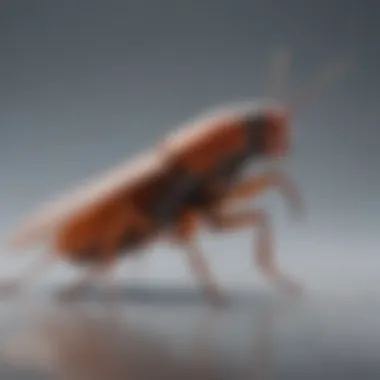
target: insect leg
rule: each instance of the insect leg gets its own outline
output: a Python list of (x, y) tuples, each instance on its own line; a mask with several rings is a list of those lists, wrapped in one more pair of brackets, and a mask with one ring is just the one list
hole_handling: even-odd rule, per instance
[(27, 272), (23, 277), (13, 279), (6, 283), (0, 285), (0, 295), (4, 295), (6, 296), (13, 295), (19, 292), (24, 288), (32, 281), (40, 276), (44, 272), (54, 263), (56, 263), (56, 258), (48, 252), (47, 252), (35, 262), (33, 264), (30, 268), (28, 268)]
[(182, 245), (189, 265), (192, 271), (201, 283), (204, 292), (214, 303), (219, 304), (224, 303), (226, 299), (219, 287), (199, 247), (194, 238), (194, 233), (196, 228), (197, 218), (195, 214), (187, 213), (181, 217), (174, 234), (174, 241)]
[(102, 278), (107, 275), (111, 270), (112, 266), (112, 262), (106, 262), (99, 264), (95, 265), (88, 268), (84, 275), (80, 279), (80, 280), (71, 285), (68, 286), (58, 292), (58, 299), (65, 301), (70, 301), (78, 297), (80, 293), (89, 285), (100, 278)]
[(192, 240), (188, 240), (183, 242), (184, 246), (184, 250), (190, 266), (193, 272), (198, 278), (202, 285), (204, 293), (214, 302), (217, 304), (224, 303), (225, 299), (225, 295), (221, 291), (214, 277), (209, 268), (209, 266), (204, 257), (198, 246)]
[(227, 193), (225, 198), (228, 204), (234, 201), (240, 201), (248, 198), (255, 197), (270, 189), (275, 188), (279, 189), (285, 199), (287, 199), (291, 205), (296, 215), (301, 214), (303, 207), (301, 196), (294, 182), (287, 176), (280, 172), (272, 171), (268, 171), (261, 174), (242, 181), (236, 185)]
[(125, 213), (119, 213), (116, 218), (111, 221), (104, 230), (98, 246), (97, 251), (93, 253), (96, 257), (96, 262), (90, 266), (84, 276), (76, 283), (64, 289), (59, 293), (58, 298), (65, 300), (71, 300), (77, 296), (83, 289), (97, 280), (102, 279), (108, 276), (112, 269), (116, 260), (116, 252), (120, 241), (122, 237), (122, 233), (126, 225)]
[(214, 211), (207, 218), (210, 224), (219, 231), (234, 229), (245, 228), (252, 226), (258, 227), (259, 230), (258, 243), (257, 249), (254, 257), (255, 261), (261, 270), (277, 285), (284, 290), (292, 292), (298, 292), (300, 289), (299, 285), (281, 272), (275, 261), (273, 250), (273, 242), (274, 242), (272, 230), (268, 215), (261, 210), (257, 210), (233, 212), (223, 212), (222, 210)]

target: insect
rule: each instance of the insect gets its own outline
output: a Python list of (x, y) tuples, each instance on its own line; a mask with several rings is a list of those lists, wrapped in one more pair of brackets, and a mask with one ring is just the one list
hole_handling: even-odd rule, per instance
[[(202, 114), (184, 125), (161, 141), (157, 146), (116, 169), (92, 183), (43, 208), (26, 221), (10, 238), (10, 247), (21, 249), (40, 242), (47, 242), (49, 247), (43, 260), (27, 273), (35, 276), (51, 262), (58, 258), (85, 265), (89, 269), (79, 282), (62, 291), (61, 295), (72, 297), (88, 282), (99, 276), (108, 276), (120, 258), (138, 252), (140, 248), (161, 239), (168, 239), (182, 247), (191, 269), (199, 280), (205, 293), (214, 301), (226, 300), (195, 240), (200, 220), (219, 232), (241, 228), (256, 227), (258, 231), (257, 247), (254, 253), (256, 263), (274, 283), (287, 290), (299, 290), (297, 283), (281, 272), (276, 263), (273, 252), (273, 235), (270, 221), (264, 210), (238, 211), (228, 210), (232, 206), (257, 196), (270, 188), (279, 188), (295, 207), (300, 207), (300, 196), (293, 181), (278, 168), (243, 178), (241, 172), (251, 163), (263, 159), (282, 161), (291, 150), (290, 123), (295, 116), (320, 90), (325, 85), (344, 70), (346, 61), (338, 61), (326, 67), (301, 93), (285, 106), (272, 101), (242, 103)], [(272, 94), (280, 89), (289, 65), (289, 55), (284, 51), (272, 63)], [(2, 289), (15, 290), (30, 280), (29, 275), (13, 281)]]

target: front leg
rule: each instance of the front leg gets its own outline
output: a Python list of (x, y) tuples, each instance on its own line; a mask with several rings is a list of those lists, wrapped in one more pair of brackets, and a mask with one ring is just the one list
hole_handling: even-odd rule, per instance
[(273, 248), (274, 242), (271, 224), (267, 214), (260, 210), (255, 210), (243, 212), (225, 212), (222, 210), (214, 210), (207, 215), (209, 224), (220, 231), (235, 229), (246, 228), (251, 226), (258, 228), (259, 232), (257, 247), (254, 253), (254, 259), (256, 263), (265, 274), (278, 286), (288, 292), (297, 293), (300, 291), (300, 286), (287, 276), (283, 274), (277, 265), (274, 257)]
[(236, 185), (232, 187), (225, 197), (226, 203), (230, 203), (243, 200), (261, 195), (261, 194), (270, 189), (278, 188), (286, 200), (288, 200), (292, 207), (295, 214), (300, 215), (303, 208), (303, 204), (301, 196), (293, 180), (288, 176), (281, 172), (275, 171), (268, 171), (245, 180), (243, 180)]

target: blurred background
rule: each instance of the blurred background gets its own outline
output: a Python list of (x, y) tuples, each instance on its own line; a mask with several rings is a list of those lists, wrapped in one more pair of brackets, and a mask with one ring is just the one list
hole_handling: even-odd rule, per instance
[[(280, 47), (290, 48), (293, 59), (285, 93), (290, 96), (325, 65), (343, 53), (353, 61), (353, 69), (325, 92), (298, 118), (292, 128), (294, 150), (288, 160), (288, 168), (300, 186), (306, 204), (305, 217), (295, 221), (280, 197), (274, 193), (253, 201), (264, 206), (275, 220), (277, 255), (283, 269), (297, 278), (314, 297), (337, 296), (329, 305), (340, 311), (336, 314), (327, 312), (329, 308), (320, 306), (324, 316), (320, 321), (335, 320), (342, 327), (342, 318), (354, 318), (343, 334), (356, 332), (361, 338), (361, 349), (370, 352), (369, 337), (379, 353), (380, 343), (375, 321), (364, 323), (359, 311), (371, 319), (378, 315), (379, 275), (380, 268), (378, 228), (380, 224), (378, 126), (380, 100), (378, 96), (379, 80), (380, 46), (378, 42), (380, 7), (376, 1), (330, 0), (311, 1), (291, 0), (145, 1), (80, 1), (2, 1), (0, 7), (0, 174), (2, 179), (0, 189), (0, 231), (4, 237), (24, 216), (41, 202), (52, 199), (86, 179), (92, 178), (149, 147), (180, 124), (203, 110), (231, 102), (262, 97), (267, 89), (271, 55)], [(262, 296), (273, 290), (251, 262), (252, 231), (241, 231), (221, 236), (206, 232), (199, 237), (219, 282), (228, 293), (237, 288)], [(196, 295), (198, 288), (180, 252), (162, 243), (149, 249), (142, 261), (126, 263), (120, 273), (126, 288), (139, 283), (142, 289), (148, 285), (153, 289), (160, 284), (193, 287)], [(16, 274), (33, 257), (20, 253), (15, 260), (3, 259), (0, 273), (5, 276)], [(42, 281), (59, 281), (74, 269), (60, 262)], [(356, 334), (351, 343), (325, 344), (335, 353), (359, 340)], [(296, 336), (305, 337), (294, 330), (290, 344), (297, 348)], [(231, 317), (231, 329), (240, 323)], [(313, 325), (320, 335), (326, 329)], [(343, 298), (349, 302), (346, 310), (341, 303)], [(370, 368), (375, 377), (379, 368)], [(364, 326), (371, 332), (363, 336)], [(297, 366), (297, 357), (289, 365)], [(175, 324), (162, 317), (173, 328)]]

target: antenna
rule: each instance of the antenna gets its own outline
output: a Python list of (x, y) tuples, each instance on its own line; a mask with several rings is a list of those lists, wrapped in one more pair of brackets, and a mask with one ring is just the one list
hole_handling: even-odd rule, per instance
[(308, 82), (298, 93), (289, 104), (289, 109), (291, 116), (297, 114), (316, 99), (319, 94), (330, 85), (340, 77), (351, 68), (350, 62), (347, 58), (341, 57), (341, 58), (334, 60), (324, 67), (324, 69), (320, 71), (318, 75)]
[(270, 69), (269, 74), (268, 92), (267, 93), (270, 98), (279, 99), (284, 96), (285, 89), (287, 80), (289, 76), (291, 60), (291, 54), (289, 49), (281, 48), (276, 50), (273, 54), (269, 65)]

